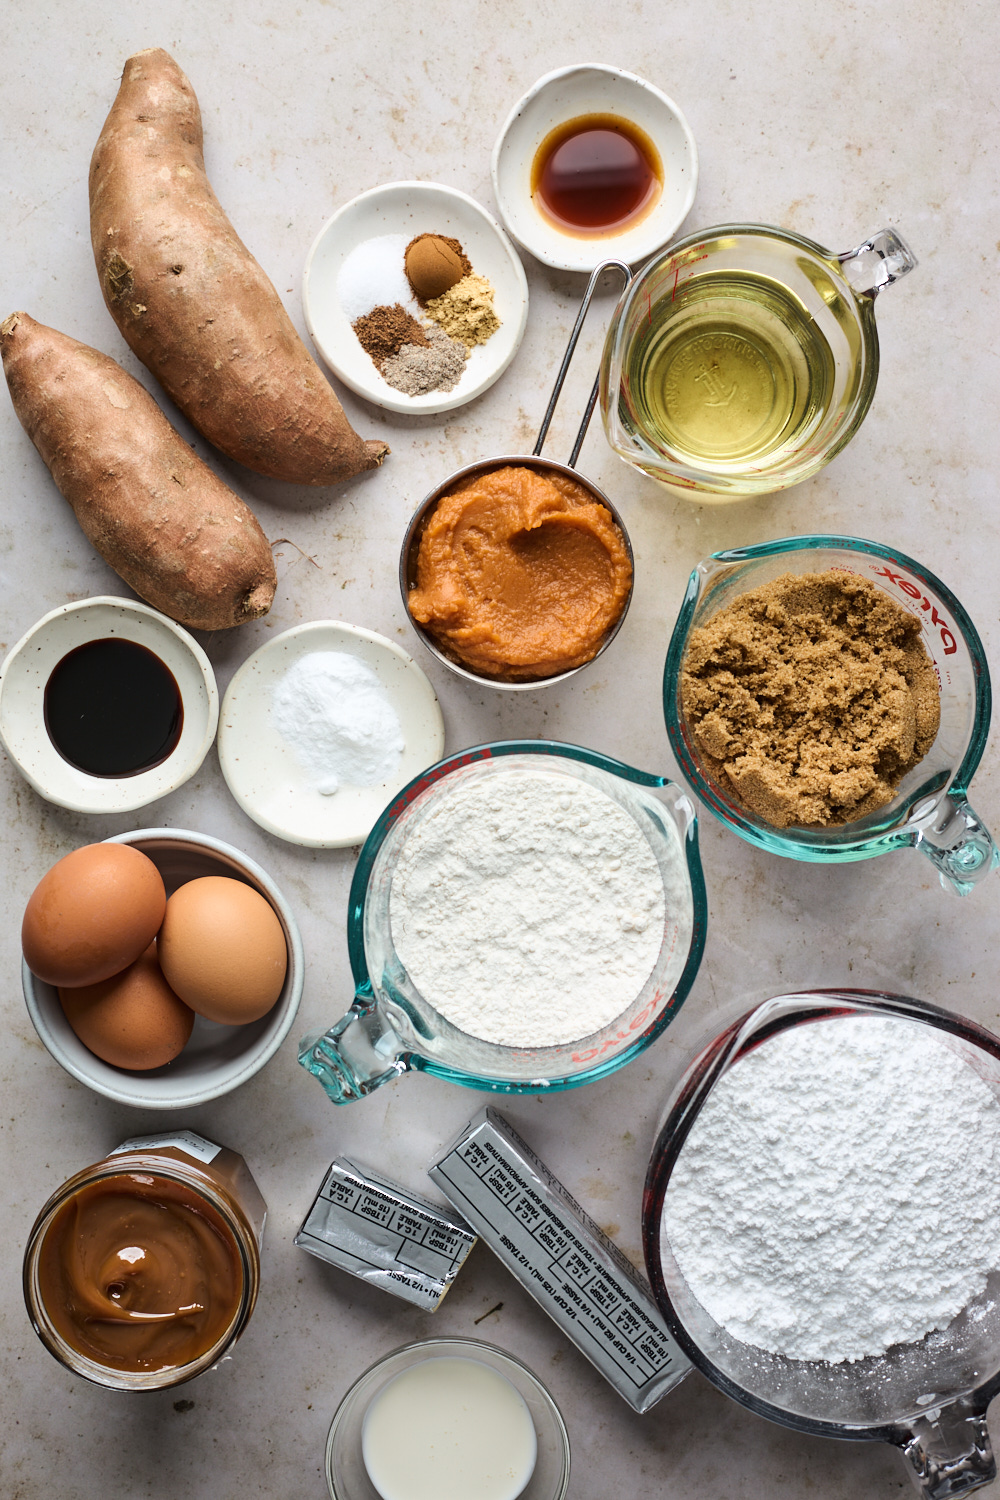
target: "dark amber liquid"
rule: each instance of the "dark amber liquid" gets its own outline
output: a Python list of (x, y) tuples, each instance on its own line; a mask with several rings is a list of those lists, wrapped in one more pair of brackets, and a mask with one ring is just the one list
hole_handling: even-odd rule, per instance
[(177, 746), (183, 725), (183, 711), (180, 693), (172, 673), (155, 654), (139, 644), (117, 637), (85, 643), (62, 658), (53, 670), (44, 689), (44, 713), (46, 729), (55, 748), (66, 761), (92, 776), (112, 778), (137, 774), (163, 762)]
[(642, 219), (658, 200), (664, 182), (660, 156), (649, 137), (635, 125), (615, 115), (594, 114), (571, 119), (550, 132), (536, 152), (531, 173), (532, 195), (537, 207), (562, 231), (581, 237), (599, 236), (622, 231)]

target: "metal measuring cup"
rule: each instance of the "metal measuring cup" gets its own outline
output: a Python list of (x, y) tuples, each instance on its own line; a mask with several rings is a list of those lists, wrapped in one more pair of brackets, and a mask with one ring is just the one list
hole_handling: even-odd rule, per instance
[[(623, 292), (631, 282), (633, 273), (625, 263), (610, 258), (597, 266), (589, 279), (531, 455), (501, 455), (483, 460), (455, 471), (423, 499), (410, 521), (402, 543), (399, 567), (400, 589), (409, 622), (425, 646), (444, 666), (469, 681), (507, 691), (528, 691), (563, 682), (599, 658), (615, 638), (628, 612), (634, 585), (634, 558), (630, 540), (620, 513), (600, 488), (579, 473), (575, 468), (598, 398), (600, 376), (596, 378), (567, 464), (541, 458), (541, 451), (600, 275), (615, 268), (624, 275)], [(559, 473), (585, 488), (611, 515), (621, 535), (632, 570), (632, 581), (619, 615), (590, 661), (551, 676), (524, 680), (507, 680), (475, 672), (447, 654), (429, 630), (411, 616), (408, 596), (416, 584), (419, 547), (423, 532), (439, 500), (459, 482), (496, 469), (513, 466), (533, 468), (540, 473)]]

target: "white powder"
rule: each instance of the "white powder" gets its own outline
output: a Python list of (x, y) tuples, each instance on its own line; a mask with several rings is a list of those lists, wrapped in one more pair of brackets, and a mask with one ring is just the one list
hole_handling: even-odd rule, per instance
[(386, 781), (397, 772), (405, 745), (399, 719), (374, 671), (347, 652), (312, 652), (298, 659), (277, 683), (273, 697), (274, 720), (281, 735), (288, 741), (303, 768), (309, 773), (316, 790), (325, 795), (335, 794), (343, 783), (362, 788)]
[(986, 1287), (987, 1273), (1000, 1266), (1000, 1107), (984, 1081), (926, 1025), (896, 1018), (858, 1016), (815, 1021), (780, 1033), (735, 1064), (711, 1093), (685, 1142), (668, 1186), (662, 1231), (693, 1294), (714, 1319), (745, 1343), (801, 1360), (854, 1361), (943, 1328)]
[(395, 949), (423, 997), (457, 1027), (475, 1037), (509, 1046), (548, 1046), (582, 1039), (613, 1021), (638, 996), (660, 952), (665, 920), (664, 884), (652, 850), (636, 821), (606, 794), (558, 771), (501, 771), (461, 784), (444, 796), (405, 842), (390, 888), (390, 919)]
[(356, 246), (345, 259), (337, 278), (337, 297), (347, 318), (352, 323), (378, 306), (399, 304), (414, 317), (421, 318), (422, 314), (405, 273), (404, 256), (409, 237), (402, 235), (386, 235), (370, 239)]

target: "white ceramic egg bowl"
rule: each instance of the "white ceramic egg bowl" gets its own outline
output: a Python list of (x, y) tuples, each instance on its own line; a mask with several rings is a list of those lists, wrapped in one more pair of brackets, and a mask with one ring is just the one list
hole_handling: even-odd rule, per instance
[(45, 1048), (66, 1071), (93, 1090), (117, 1102), (145, 1109), (177, 1110), (205, 1103), (228, 1093), (257, 1073), (273, 1056), (290, 1029), (300, 1002), (304, 975), (302, 944), (296, 921), (282, 893), (261, 867), (236, 849), (207, 835), (169, 828), (128, 831), (107, 841), (133, 845), (153, 861), (163, 878), (168, 897), (180, 886), (203, 875), (236, 878), (259, 892), (275, 911), (285, 936), (288, 964), (284, 985), (276, 1003), (263, 1018), (243, 1026), (224, 1026), (196, 1016), (192, 1035), (181, 1054), (167, 1066), (143, 1072), (131, 1072), (108, 1065), (89, 1051), (74, 1033), (65, 1016), (55, 987), (36, 978), (22, 961), (22, 985), (29, 1015)]

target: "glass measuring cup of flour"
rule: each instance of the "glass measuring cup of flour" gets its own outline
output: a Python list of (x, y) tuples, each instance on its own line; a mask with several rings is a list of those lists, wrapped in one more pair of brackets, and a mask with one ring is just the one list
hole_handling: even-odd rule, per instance
[[(421, 1071), (480, 1090), (514, 1093), (567, 1089), (600, 1078), (620, 1068), (651, 1044), (672, 1020), (692, 986), (703, 952), (707, 912), (693, 804), (680, 788), (661, 777), (646, 774), (586, 748), (545, 740), (496, 742), (468, 749), (435, 765), (410, 784), (384, 812), (361, 850), (348, 902), (348, 948), (357, 991), (351, 1009), (328, 1031), (303, 1039), (298, 1059), (320, 1082), (335, 1104), (359, 1099), (408, 1070)], [(392, 877), (408, 835), (440, 806), (439, 799), (461, 784), (507, 771), (557, 770), (605, 793), (634, 819), (647, 840), (669, 891), (675, 879), (690, 896), (690, 905), (679, 911), (666, 910), (659, 954), (647, 981), (626, 1009), (602, 1030), (562, 1046), (510, 1048), (475, 1038), (454, 1026), (419, 993), (394, 949), (390, 919)]]
[[(745, 840), (769, 852), (804, 861), (835, 863), (869, 858), (897, 848), (916, 847), (932, 861), (945, 888), (965, 896), (1000, 862), (1000, 851), (968, 801), (967, 788), (985, 750), (991, 715), (991, 683), (984, 650), (976, 629), (956, 597), (925, 567), (891, 548), (857, 538), (832, 535), (807, 535), (711, 554), (693, 570), (668, 648), (663, 681), (664, 714), (671, 746), (684, 779), (717, 818)], [(739, 803), (729, 789), (711, 775), (684, 714), (680, 678), (690, 633), (739, 595), (787, 573), (821, 572), (838, 568), (869, 580), (921, 620), (921, 638), (937, 674), (941, 696), (941, 723), (931, 751), (902, 779), (891, 802), (865, 817), (841, 825), (775, 828)]]
[(601, 371), (601, 407), (608, 442), (622, 458), (674, 491), (700, 503), (732, 501), (788, 488), (813, 475), (850, 441), (872, 404), (880, 356), (874, 308), (876, 294), (916, 267), (915, 257), (894, 229), (881, 230), (855, 249), (838, 255), (801, 236), (767, 225), (729, 224), (680, 239), (643, 269), (623, 294), (608, 331)]
[(417, 585), (418, 560), (421, 538), (438, 502), (460, 483), (504, 467), (532, 468), (543, 475), (555, 473), (587, 489), (593, 499), (610, 513), (622, 539), (634, 579), (634, 559), (629, 536), (618, 510), (598, 486), (578, 472), (576, 465), (598, 398), (600, 376), (596, 377), (567, 463), (563, 465), (540, 456), (597, 284), (604, 273), (615, 269), (622, 274), (626, 287), (632, 279), (631, 269), (621, 261), (610, 259), (602, 261), (590, 276), (531, 455), (505, 455), (488, 458), (455, 471), (425, 497), (409, 522), (401, 547), (399, 566), (399, 585), (408, 620), (428, 651), (453, 672), (471, 682), (504, 691), (535, 691), (556, 683), (562, 683), (597, 660), (611, 644), (624, 622), (632, 598), (632, 583), (615, 622), (608, 628), (595, 655), (587, 662), (550, 676), (514, 680), (476, 672), (444, 650), (431, 631), (411, 615), (408, 598)]
[(988, 1404), (1000, 1388), (1000, 1274), (992, 1273), (984, 1293), (966, 1308), (943, 1331), (927, 1335), (918, 1343), (893, 1346), (883, 1355), (840, 1364), (786, 1358), (736, 1339), (710, 1316), (693, 1295), (660, 1228), (670, 1176), (697, 1115), (724, 1074), (753, 1048), (782, 1030), (822, 1019), (866, 1013), (910, 1019), (936, 1028), (938, 1038), (965, 1060), (1000, 1100), (1000, 1039), (971, 1022), (918, 1000), (880, 992), (828, 990), (778, 996), (742, 1015), (701, 1050), (672, 1094), (653, 1151), (644, 1189), (643, 1234), (645, 1257), (654, 1295), (669, 1327), (689, 1358), (718, 1388), (758, 1414), (798, 1430), (825, 1437), (889, 1442), (901, 1450), (919, 1492), (930, 1500), (962, 1495), (991, 1481), (997, 1473), (984, 1418)]

